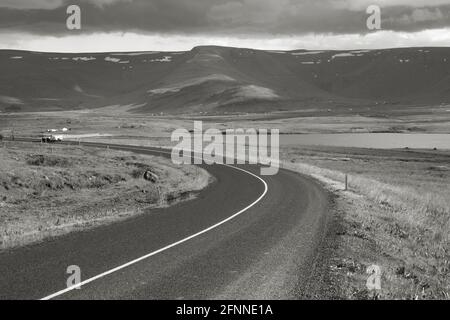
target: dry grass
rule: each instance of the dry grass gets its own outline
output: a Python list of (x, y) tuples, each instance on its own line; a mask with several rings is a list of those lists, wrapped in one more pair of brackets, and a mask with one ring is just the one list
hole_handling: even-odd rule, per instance
[[(0, 248), (22, 245), (49, 237), (113, 221), (142, 213), (144, 209), (168, 206), (175, 202), (192, 198), (195, 192), (207, 186), (211, 178), (207, 172), (194, 166), (175, 166), (165, 159), (157, 157), (136, 155), (131, 153), (84, 147), (70, 147), (59, 145), (48, 146), (24, 143), (14, 144), (9, 142), (7, 148), (0, 148)], [(155, 184), (143, 179), (143, 174), (147, 169), (160, 177)]]
[[(283, 167), (314, 176), (333, 189), (337, 197), (336, 207), (343, 227), (338, 236), (339, 246), (330, 269), (336, 274), (343, 298), (369, 298), (365, 288), (365, 267), (375, 263), (383, 268), (383, 291), (378, 293), (378, 297), (399, 299), (418, 298), (448, 298), (450, 290), (449, 218), (450, 198), (450, 155), (444, 152), (368, 150), (347, 148), (325, 148), (282, 149)], [(108, 133), (114, 137), (95, 138), (91, 141), (149, 146), (155, 145), (166, 146), (171, 132), (177, 128), (192, 128), (192, 119), (178, 119), (126, 114), (117, 115), (117, 111), (100, 109), (96, 111), (40, 113), (0, 116), (0, 132), (9, 137), (12, 128), (17, 134), (36, 135), (43, 130), (50, 128), (72, 127), (74, 133)], [(448, 133), (450, 120), (449, 116), (429, 114), (417, 116), (363, 117), (359, 116), (325, 117), (306, 116), (292, 119), (264, 118), (255, 121), (255, 115), (208, 118), (203, 128), (280, 128), (283, 133), (399, 132), (421, 132)], [(350, 191), (342, 192), (345, 172), (350, 175)], [(100, 213), (99, 219), (118, 215), (114, 212), (106, 214)], [(26, 218), (35, 223), (34, 218), (39, 212)], [(10, 204), (0, 200), (1, 209)], [(106, 200), (98, 206), (102, 208), (109, 202)], [(88, 199), (93, 189), (88, 189)], [(125, 208), (121, 212), (127, 215)]]
[[(283, 155), (284, 167), (313, 176), (326, 183), (338, 195), (337, 208), (342, 214), (343, 231), (340, 231), (341, 242), (333, 269), (340, 278), (344, 298), (369, 298), (365, 288), (365, 268), (372, 264), (379, 264), (384, 270), (382, 291), (378, 293), (378, 298), (395, 299), (448, 299), (450, 292), (450, 196), (450, 154), (444, 152), (432, 154), (426, 152), (388, 151), (378, 150), (374, 155), (372, 150), (343, 149), (335, 148), (286, 149)], [(350, 191), (342, 192), (345, 173), (350, 175)]]

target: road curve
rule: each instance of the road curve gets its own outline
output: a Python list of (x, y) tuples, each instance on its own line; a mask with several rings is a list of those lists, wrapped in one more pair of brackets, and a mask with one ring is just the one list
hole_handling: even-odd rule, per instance
[[(317, 249), (323, 236), (328, 216), (328, 195), (314, 180), (283, 169), (275, 176), (256, 177), (260, 167), (247, 165), (236, 168), (220, 165), (202, 166), (216, 178), (216, 182), (200, 193), (196, 199), (163, 209), (152, 210), (142, 215), (123, 221), (81, 232), (73, 233), (40, 243), (21, 248), (0, 252), (0, 299), (40, 299), (44, 298), (67, 299), (261, 299), (295, 298), (303, 283), (310, 281), (309, 276)], [(70, 264), (81, 267), (82, 280), (95, 278), (80, 289), (66, 292), (67, 268)], [(111, 145), (110, 148), (145, 154), (168, 156), (163, 150), (158, 149)]]

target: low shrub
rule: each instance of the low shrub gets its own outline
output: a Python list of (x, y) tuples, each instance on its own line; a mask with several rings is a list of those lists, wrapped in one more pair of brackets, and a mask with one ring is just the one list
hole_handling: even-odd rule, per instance
[(37, 166), (58, 167), (68, 167), (71, 165), (71, 161), (68, 159), (63, 157), (47, 155), (30, 155), (27, 161), (28, 166), (29, 165)]

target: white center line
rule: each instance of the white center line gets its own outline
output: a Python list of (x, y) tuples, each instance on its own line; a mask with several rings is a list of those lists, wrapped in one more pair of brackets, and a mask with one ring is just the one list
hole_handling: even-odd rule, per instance
[[(254, 206), (264, 198), (268, 191), (268, 186), (266, 182), (260, 177), (246, 170), (240, 168), (225, 164), (220, 164), (243, 172), (248, 174), (258, 179), (263, 183), (264, 187), (264, 192), (253, 202), (249, 205), (243, 209), (224, 220), (188, 237), (157, 250), (136, 259), (114, 268), (95, 276), (83, 281), (78, 284), (52, 294), (45, 297), (39, 300), (49, 300), (62, 295), (73, 290), (99, 279), (123, 269), (128, 267), (153, 256), (190, 240), (201, 235), (210, 231), (235, 218), (240, 215)], [(123, 148), (129, 150), (150, 151), (164, 153), (169, 154), (169, 152), (152, 150), (140, 148), (127, 147)]]

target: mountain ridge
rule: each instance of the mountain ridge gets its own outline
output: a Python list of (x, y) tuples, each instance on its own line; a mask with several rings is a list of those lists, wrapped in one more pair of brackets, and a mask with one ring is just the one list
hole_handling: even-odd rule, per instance
[(178, 114), (193, 113), (266, 112), (310, 109), (369, 108), (388, 108), (393, 106), (412, 107), (418, 105), (450, 104), (450, 48), (409, 48), (366, 50), (309, 50), (273, 51), (215, 46), (198, 46), (189, 51), (171, 52), (57, 53), (46, 53), (0, 49), (0, 111), (7, 112), (66, 110), (88, 109), (114, 105), (136, 105), (129, 112)]

